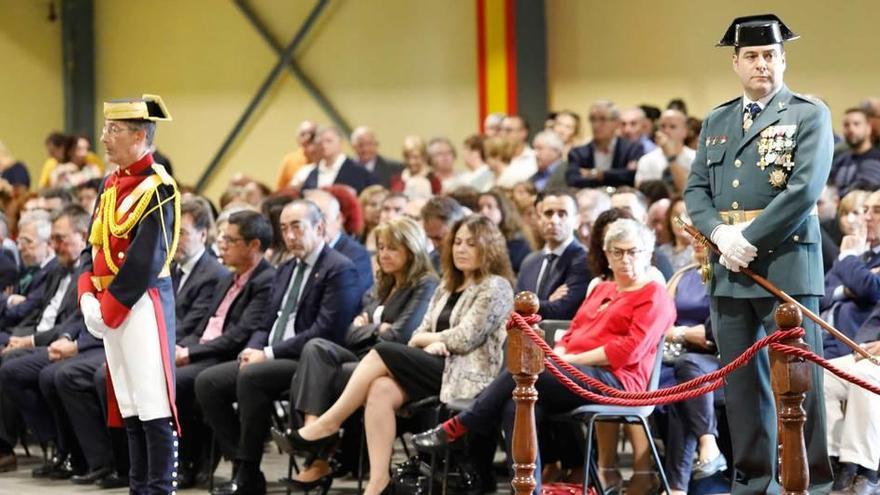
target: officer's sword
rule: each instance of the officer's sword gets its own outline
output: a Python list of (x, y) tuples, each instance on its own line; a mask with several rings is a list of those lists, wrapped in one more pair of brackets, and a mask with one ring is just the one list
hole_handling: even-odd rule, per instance
[[(806, 317), (813, 321), (859, 355), (876, 365), (880, 366), (880, 360), (868, 352), (840, 331), (807, 308), (788, 294), (778, 288), (764, 277), (756, 273), (747, 267), (743, 267), (739, 271), (748, 276), (771, 294), (786, 302), (796, 305)], [(720, 256), (721, 252), (718, 247), (707, 238), (694, 226), (686, 222), (679, 216), (674, 216), (673, 220), (679, 227), (683, 229), (696, 241)]]

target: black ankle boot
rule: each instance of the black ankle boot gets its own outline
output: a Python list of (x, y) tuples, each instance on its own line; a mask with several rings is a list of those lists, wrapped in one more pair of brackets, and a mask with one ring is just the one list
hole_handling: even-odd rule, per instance
[(148, 460), (147, 485), (150, 493), (170, 493), (177, 490), (177, 477), (178, 439), (176, 430), (172, 419), (167, 417), (142, 422), (146, 440)]

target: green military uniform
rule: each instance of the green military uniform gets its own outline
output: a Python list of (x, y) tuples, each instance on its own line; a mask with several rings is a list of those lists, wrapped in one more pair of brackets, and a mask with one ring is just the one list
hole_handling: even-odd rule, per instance
[[(754, 119), (748, 130), (744, 130), (744, 104), (741, 96), (716, 107), (704, 121), (695, 158), (684, 195), (688, 213), (695, 226), (709, 239), (717, 225), (752, 221), (741, 233), (757, 250), (757, 256), (748, 266), (818, 314), (818, 299), (825, 293), (819, 221), (814, 208), (830, 172), (833, 142), (829, 110), (823, 103), (792, 93), (784, 84)], [(733, 494), (781, 493), (777, 478), (777, 428), (775, 403), (771, 388), (768, 352), (764, 350), (743, 368), (729, 376), (726, 388), (728, 420), (733, 443)], [(729, 363), (760, 338), (776, 329), (772, 313), (779, 301), (745, 275), (727, 270), (715, 255), (709, 284), (711, 319), (723, 363)], [(815, 366), (811, 390), (804, 405), (808, 416), (805, 430), (811, 478), (811, 493), (828, 493), (832, 478), (827, 456), (822, 371)], [(806, 340), (815, 352), (822, 354), (822, 340), (816, 325), (805, 319)]]

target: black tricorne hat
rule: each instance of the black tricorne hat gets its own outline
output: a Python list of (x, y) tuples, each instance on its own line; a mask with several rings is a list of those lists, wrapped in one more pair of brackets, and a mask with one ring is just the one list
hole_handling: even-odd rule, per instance
[(751, 46), (760, 46), (776, 44), (797, 39), (801, 37), (793, 32), (774, 14), (757, 15), (741, 17), (734, 19), (722, 38), (715, 46), (727, 46), (744, 47)]

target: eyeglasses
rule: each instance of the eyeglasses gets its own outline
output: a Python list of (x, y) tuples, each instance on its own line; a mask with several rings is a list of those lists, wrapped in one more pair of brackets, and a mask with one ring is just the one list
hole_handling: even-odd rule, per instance
[(645, 251), (644, 249), (633, 248), (629, 249), (621, 249), (613, 248), (605, 251), (608, 256), (613, 259), (618, 261), (624, 259), (625, 256), (634, 257), (639, 254)]
[(126, 131), (131, 132), (135, 132), (137, 129), (131, 127), (114, 124), (106, 124), (102, 130), (102, 135), (115, 135)]
[(217, 238), (217, 243), (220, 244), (234, 244), (245, 240), (241, 237), (237, 237), (225, 236), (222, 235)]

